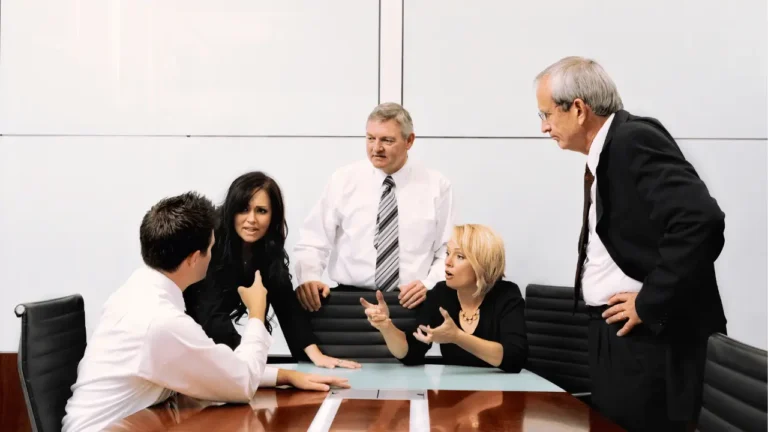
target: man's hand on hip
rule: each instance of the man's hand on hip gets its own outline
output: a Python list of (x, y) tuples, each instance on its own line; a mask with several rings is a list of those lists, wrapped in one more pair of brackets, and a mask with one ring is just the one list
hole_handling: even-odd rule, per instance
[(626, 320), (625, 324), (616, 335), (623, 336), (627, 334), (638, 324), (643, 323), (636, 312), (635, 301), (638, 293), (634, 292), (632, 293), (622, 293), (616, 294), (610, 298), (607, 305), (612, 306), (603, 312), (602, 317), (605, 318), (607, 323), (610, 324)]
[(400, 286), (399, 300), (401, 305), (406, 308), (411, 309), (423, 302), (426, 298), (427, 294), (427, 289), (421, 281), (413, 281), (413, 282)]
[(321, 297), (326, 298), (330, 293), (329, 286), (319, 281), (308, 281), (301, 285), (296, 290), (296, 294), (300, 304), (305, 310), (314, 312), (319, 310), (321, 307)]

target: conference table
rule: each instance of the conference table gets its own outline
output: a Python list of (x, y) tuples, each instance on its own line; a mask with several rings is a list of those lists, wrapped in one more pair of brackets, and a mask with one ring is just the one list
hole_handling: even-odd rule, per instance
[(293, 369), (313, 374), (342, 376), (349, 380), (352, 389), (332, 389), (328, 392), (299, 391), (291, 388), (259, 389), (249, 404), (225, 404), (197, 400), (179, 394), (162, 403), (133, 414), (105, 430), (116, 432), (139, 431), (302, 431), (319, 432), (339, 430), (348, 431), (462, 431), (466, 430), (489, 431), (618, 431), (623, 430), (559, 387), (531, 372), (524, 370), (517, 374), (507, 374), (495, 369), (440, 365), (406, 366), (390, 363), (366, 363), (358, 370), (318, 368), (308, 363), (272, 365), (286, 369)]

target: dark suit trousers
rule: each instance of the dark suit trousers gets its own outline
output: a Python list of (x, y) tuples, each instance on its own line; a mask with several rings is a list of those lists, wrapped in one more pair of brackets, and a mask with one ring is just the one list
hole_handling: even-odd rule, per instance
[(599, 412), (619, 425), (629, 431), (687, 431), (687, 422), (672, 422), (669, 417), (666, 376), (667, 366), (667, 343), (661, 340), (642, 324), (636, 326), (625, 336), (617, 336), (617, 332), (623, 327), (625, 321), (608, 325), (600, 315), (599, 310), (590, 308), (589, 335), (589, 364), (592, 383), (592, 403)]

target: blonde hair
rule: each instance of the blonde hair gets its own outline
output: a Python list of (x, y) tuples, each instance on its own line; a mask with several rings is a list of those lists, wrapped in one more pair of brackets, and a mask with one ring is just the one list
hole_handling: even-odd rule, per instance
[(454, 226), (453, 238), (475, 272), (477, 289), (474, 294), (475, 297), (487, 294), (504, 275), (505, 265), (505, 247), (502, 239), (495, 231), (484, 225), (472, 224)]

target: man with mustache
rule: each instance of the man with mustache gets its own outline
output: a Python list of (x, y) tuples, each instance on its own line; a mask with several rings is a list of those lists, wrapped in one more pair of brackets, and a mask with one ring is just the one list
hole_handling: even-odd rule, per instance
[(330, 278), (338, 284), (337, 289), (350, 291), (365, 290), (400, 291), (399, 301), (405, 308), (413, 308), (425, 300), (427, 291), (443, 278), (445, 248), (451, 232), (453, 203), (451, 184), (443, 175), (410, 160), (408, 154), (414, 143), (413, 123), (409, 112), (396, 103), (385, 103), (376, 107), (368, 118), (366, 130), (366, 146), (368, 159), (341, 168), (333, 174), (320, 199), (306, 219), (295, 248), (296, 274), (300, 287), (295, 291), (301, 304), (308, 312), (321, 309), (321, 300), (330, 294), (329, 286), (320, 281), (327, 266)]

